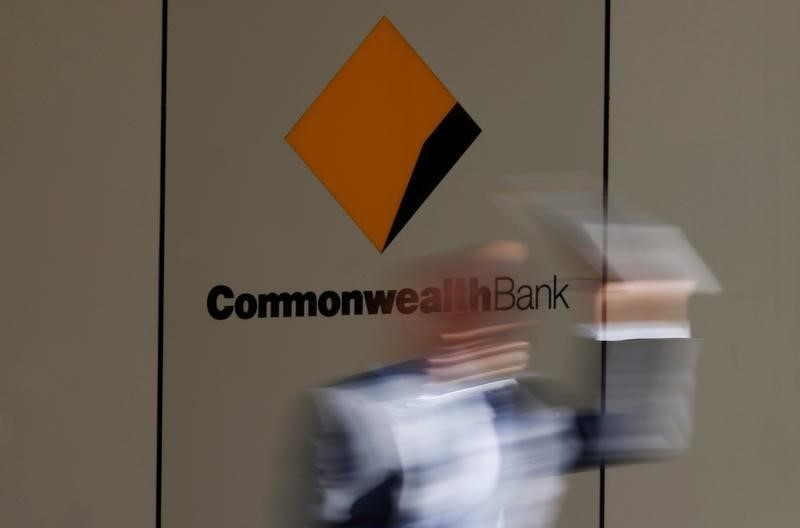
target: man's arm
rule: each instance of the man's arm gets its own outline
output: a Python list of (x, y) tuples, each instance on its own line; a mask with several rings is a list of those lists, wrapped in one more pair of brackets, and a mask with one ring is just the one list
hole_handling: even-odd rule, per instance
[(690, 338), (686, 305), (693, 286), (687, 282), (668, 282), (629, 282), (611, 283), (598, 293), (595, 320), (592, 325), (584, 325), (598, 341), (605, 341), (606, 357), (603, 398), (595, 409), (578, 413), (575, 419), (574, 435), (579, 441), (581, 447), (574, 465), (576, 469), (603, 463), (621, 463), (668, 457), (681, 453), (688, 447), (691, 435), (694, 386), (694, 370), (700, 342)]

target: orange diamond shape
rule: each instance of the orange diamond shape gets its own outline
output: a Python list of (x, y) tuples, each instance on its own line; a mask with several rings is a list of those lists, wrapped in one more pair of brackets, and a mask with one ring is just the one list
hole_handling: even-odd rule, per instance
[(478, 135), (481, 130), (387, 18), (383, 17), (372, 30), (286, 136), (287, 141), (378, 250), (382, 252), (400, 231)]

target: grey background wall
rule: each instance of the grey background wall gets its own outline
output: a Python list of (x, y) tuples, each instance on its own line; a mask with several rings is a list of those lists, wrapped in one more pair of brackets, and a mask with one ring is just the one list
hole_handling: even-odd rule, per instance
[(88, 1), (71, 2), (7, 1), (0, 3), (0, 221), (2, 296), (0, 312), (0, 525), (7, 527), (152, 527), (154, 517), (155, 447), (155, 406), (160, 58), (160, 2)]
[[(155, 475), (155, 390), (160, 32), (160, 5), (81, 2), (59, 7), (38, 2), (6, 3), (1, 7), (2, 126), (0, 130), (3, 304), (0, 356), (0, 524), (11, 526), (151, 526)], [(609, 470), (607, 493), (607, 526), (790, 526), (800, 514), (800, 459), (794, 451), (800, 437), (795, 404), (800, 396), (800, 366), (791, 333), (800, 314), (797, 241), (800, 153), (800, 69), (795, 55), (800, 46), (800, 8), (792, 0), (676, 2), (619, 0), (613, 3), (611, 197), (624, 195), (645, 203), (684, 228), (717, 273), (726, 291), (720, 298), (699, 299), (693, 306), (694, 331), (706, 341), (699, 369), (695, 443), (689, 455), (677, 462)], [(194, 64), (178, 63), (175, 68), (201, 67), (215, 47), (199, 47), (203, 37), (222, 29), (238, 34), (238, 17), (200, 3), (202, 27), (191, 29), (188, 5), (176, 5), (171, 16), (174, 33), (197, 31), (196, 40), (176, 40), (174, 52)], [(241, 524), (269, 516), (270, 477), (264, 475), (263, 489), (247, 488), (239, 499), (231, 495), (225, 509), (259, 500), (259, 512)], [(585, 526), (595, 514), (580, 500), (566, 504), (564, 526)], [(209, 101), (228, 82), (228, 98), (241, 95), (233, 88), (252, 79), (229, 75), (202, 89)], [(194, 483), (173, 488), (181, 477), (165, 475), (166, 501), (188, 496)], [(168, 262), (180, 263), (187, 239), (169, 238)], [(193, 87), (178, 74), (170, 94), (191, 93)], [(213, 477), (235, 483), (240, 475), (221, 466)], [(207, 118), (184, 123), (202, 136), (208, 133)], [(207, 111), (227, 120), (226, 99)], [(192, 525), (191, 514), (177, 514), (170, 526)], [(251, 136), (233, 133), (225, 142), (247, 144)], [(213, 265), (225, 266), (230, 256), (221, 251)], [(184, 161), (192, 169), (192, 151), (184, 144)], [(477, 105), (453, 88), (468, 110)], [(180, 156), (182, 136), (174, 135), (173, 147)], [(208, 185), (199, 178), (183, 191)], [(218, 148), (220, 144), (208, 140), (203, 148)], [(259, 360), (254, 349), (244, 362)], [(592, 492), (593, 482), (577, 483)]]
[(800, 441), (797, 405), (800, 400), (800, 363), (794, 334), (800, 314), (800, 244), (797, 232), (800, 227), (800, 70), (800, 4), (790, 1), (733, 1), (667, 2), (630, 0), (613, 2), (611, 198), (625, 196), (651, 203), (658, 213), (681, 224), (716, 272), (725, 290), (721, 297), (695, 300), (692, 313), (693, 331), (705, 341), (698, 372), (695, 442), (689, 456), (670, 464), (615, 469), (608, 474), (608, 526), (790, 526), (800, 518), (800, 458), (795, 450)]

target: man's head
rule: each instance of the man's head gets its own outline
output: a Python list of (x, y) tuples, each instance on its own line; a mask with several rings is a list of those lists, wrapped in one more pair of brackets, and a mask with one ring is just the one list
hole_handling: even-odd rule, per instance
[(529, 343), (521, 337), (524, 329), (533, 323), (530, 319), (522, 317), (518, 311), (498, 311), (493, 309), (492, 289), (496, 277), (511, 276), (525, 265), (529, 249), (521, 242), (498, 240), (421, 258), (409, 271), (415, 283), (420, 285), (423, 298), (426, 291), (432, 296), (439, 295), (433, 289), (441, 290), (440, 310), (417, 314), (409, 322), (408, 355), (425, 356), (429, 365), (428, 373), (437, 379), (468, 382), (510, 374), (526, 368), (529, 356)]

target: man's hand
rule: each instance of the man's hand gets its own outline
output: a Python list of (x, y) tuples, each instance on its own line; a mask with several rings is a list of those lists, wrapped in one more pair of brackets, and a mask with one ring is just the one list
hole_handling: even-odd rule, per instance
[(595, 294), (594, 323), (661, 323), (688, 324), (688, 301), (695, 288), (695, 283), (688, 281), (617, 281), (608, 283)]

